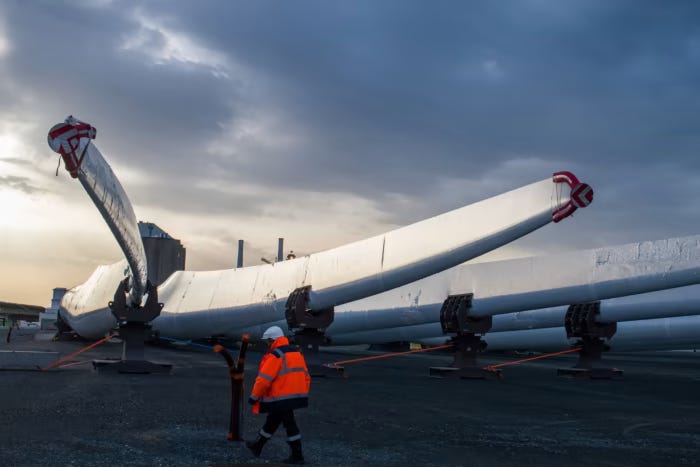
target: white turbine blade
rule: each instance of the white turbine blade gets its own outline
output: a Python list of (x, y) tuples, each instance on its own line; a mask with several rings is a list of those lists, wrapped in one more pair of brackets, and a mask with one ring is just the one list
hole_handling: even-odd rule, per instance
[[(57, 124), (49, 131), (49, 145), (53, 150), (61, 155), (71, 176), (78, 179), (104, 219), (120, 247), (128, 263), (131, 274), (129, 300), (134, 305), (139, 305), (146, 290), (147, 272), (146, 256), (132, 205), (123, 188), (107, 162), (92, 141), (96, 132), (92, 126), (69, 116), (64, 123)], [(112, 294), (117, 290), (118, 282), (112, 285)]]
[[(462, 266), (382, 294), (342, 305), (336, 309), (336, 317), (327, 334), (340, 343), (382, 342), (438, 336), (442, 333), (439, 322), (442, 303), (449, 295), (474, 293), (469, 314), (477, 317), (494, 316), (491, 332), (563, 325), (567, 307), (538, 309), (613, 298), (672, 288), (684, 287), (667, 293), (645, 294), (644, 298), (623, 298), (601, 304), (601, 321), (616, 321), (686, 315), (700, 312), (700, 287), (693, 288), (696, 292), (693, 299), (688, 286), (700, 282), (700, 235), (551, 255), (475, 264)], [(673, 294), (680, 294), (684, 298), (668, 301)], [(398, 327), (407, 329), (388, 330), (392, 322)]]
[[(700, 315), (690, 316), (618, 322), (616, 333), (606, 343), (612, 351), (657, 350), (685, 350), (696, 349), (700, 347)], [(576, 343), (577, 338), (568, 339), (565, 328), (561, 327), (491, 333), (485, 335), (484, 339), (488, 345), (488, 350), (526, 350), (549, 351), (563, 350)], [(445, 342), (439, 339), (430, 339), (430, 343)]]
[[(572, 185), (570, 179), (557, 182), (551, 178), (381, 235), (304, 257), (268, 265), (216, 271), (177, 271), (158, 288), (159, 300), (165, 304), (160, 317), (154, 321), (154, 327), (164, 335), (175, 337), (206, 337), (212, 335), (234, 335), (242, 328), (284, 319), (285, 304), (290, 294), (298, 288), (311, 286), (309, 307), (318, 310), (378, 293), (419, 279), (451, 267), (503, 245), (573, 212), (571, 194), (588, 186), (577, 181)], [(88, 326), (79, 328), (80, 315), (104, 312), (105, 304), (113, 293), (113, 287), (83, 287), (67, 294), (72, 296), (71, 306), (65, 309), (66, 320), (82, 335), (100, 335), (104, 329)], [(583, 206), (592, 199), (592, 190), (586, 188), (586, 203), (579, 200), (577, 204)], [(123, 266), (113, 265), (116, 270)]]

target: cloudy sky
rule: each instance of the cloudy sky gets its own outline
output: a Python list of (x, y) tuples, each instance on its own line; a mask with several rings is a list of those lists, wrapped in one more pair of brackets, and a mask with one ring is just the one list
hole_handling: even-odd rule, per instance
[(369, 236), (549, 177), (556, 170), (571, 170), (595, 189), (595, 204), (559, 225), (551, 225), (491, 255), (491, 259), (618, 244), (700, 233), (700, 68), (700, 4), (694, 2), (528, 0), (516, 1), (237, 1), (3, 0), (0, 9), (0, 300), (48, 306), (53, 286), (71, 287), (83, 282), (97, 265), (117, 261), (121, 255), (111, 234), (78, 182), (61, 169), (56, 177), (57, 155), (49, 150), (45, 137), (50, 127), (72, 113), (98, 128), (96, 143), (129, 193), (139, 220), (155, 222), (187, 247), (188, 268), (201, 270), (233, 267), (238, 238), (246, 239), (246, 265), (257, 264), (261, 256), (274, 257), (279, 236), (297, 253), (310, 253)]

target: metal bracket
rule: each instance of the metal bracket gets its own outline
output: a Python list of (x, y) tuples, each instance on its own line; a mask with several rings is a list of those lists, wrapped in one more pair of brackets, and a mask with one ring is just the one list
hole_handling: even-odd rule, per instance
[(112, 313), (120, 324), (126, 322), (134, 322), (147, 323), (158, 317), (164, 305), (163, 303), (158, 303), (158, 297), (157, 288), (147, 281), (147, 287), (148, 297), (143, 307), (135, 307), (126, 305), (126, 298), (129, 290), (128, 283), (129, 278), (125, 278), (120, 284), (114, 296), (114, 300), (109, 302), (108, 304)]
[(443, 376), (454, 375), (464, 379), (502, 378), (500, 370), (487, 370), (478, 365), (478, 354), (486, 348), (486, 343), (480, 337), (492, 328), (492, 317), (473, 317), (468, 315), (472, 305), (473, 293), (451, 295), (444, 301), (440, 313), (440, 322), (444, 334), (457, 334), (451, 338), (455, 348), (454, 360), (451, 367), (430, 367), (430, 376)]
[(600, 313), (600, 301), (570, 305), (565, 316), (565, 326), (568, 338), (576, 337), (581, 338), (604, 338), (608, 339), (614, 335), (617, 329), (617, 323), (601, 323), (597, 322), (597, 317)]
[(170, 373), (173, 365), (167, 364), (155, 363), (145, 360), (145, 342), (150, 335), (151, 326), (149, 322), (160, 315), (163, 304), (158, 302), (157, 288), (148, 281), (147, 286), (148, 297), (143, 307), (126, 305), (126, 297), (129, 289), (128, 284), (128, 277), (119, 284), (113, 299), (108, 304), (118, 323), (119, 338), (123, 341), (121, 360), (95, 360), (92, 365), (100, 371), (108, 370), (123, 373), (137, 373), (141, 374), (156, 373)]
[(311, 286), (305, 286), (295, 289), (289, 296), (285, 305), (285, 317), (290, 330), (309, 328), (320, 330), (324, 330), (331, 325), (334, 319), (334, 307), (317, 310), (313, 310), (308, 307), (309, 297)]
[(319, 356), (319, 346), (330, 342), (325, 335), (325, 329), (332, 324), (334, 317), (334, 307), (317, 310), (313, 310), (308, 307), (311, 286), (306, 286), (294, 290), (290, 295), (285, 306), (285, 316), (289, 329), (294, 332), (294, 341), (300, 348), (305, 357), (310, 376), (335, 376), (342, 375), (342, 369), (331, 369), (322, 363)]
[(462, 334), (484, 334), (490, 330), (492, 326), (492, 317), (473, 317), (469, 315), (469, 311), (472, 305), (473, 293), (466, 293), (468, 294), (451, 295), (444, 301), (440, 311), (440, 321), (442, 328), (443, 334), (453, 333)]
[(622, 370), (606, 366), (602, 358), (603, 352), (608, 351), (609, 347), (605, 340), (611, 338), (616, 332), (618, 323), (601, 323), (597, 321), (600, 311), (600, 301), (585, 303), (570, 305), (565, 316), (565, 327), (567, 334), (567, 338), (578, 338), (576, 345), (581, 347), (577, 364), (572, 368), (561, 368), (556, 371), (560, 375), (567, 375), (579, 378), (606, 379), (622, 379)]

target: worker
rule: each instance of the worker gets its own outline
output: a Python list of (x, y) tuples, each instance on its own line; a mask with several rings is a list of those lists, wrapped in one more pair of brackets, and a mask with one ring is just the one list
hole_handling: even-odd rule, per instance
[(256, 457), (259, 457), (265, 444), (273, 435), (281, 423), (285, 426), (288, 441), (291, 451), (290, 457), (282, 462), (289, 464), (304, 464), (300, 431), (295, 421), (294, 410), (308, 406), (308, 396), (311, 379), (303, 356), (296, 346), (291, 346), (280, 327), (273, 326), (264, 331), (262, 338), (268, 343), (269, 351), (261, 360), (257, 376), (248, 402), (253, 405), (253, 413), (268, 413), (267, 418), (255, 441), (247, 441), (246, 445)]

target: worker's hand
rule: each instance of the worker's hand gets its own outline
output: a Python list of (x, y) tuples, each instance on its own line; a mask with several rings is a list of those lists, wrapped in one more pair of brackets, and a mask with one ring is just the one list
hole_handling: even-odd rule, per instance
[(253, 397), (249, 397), (248, 402), (251, 405), (255, 405), (256, 401), (257, 402)]

